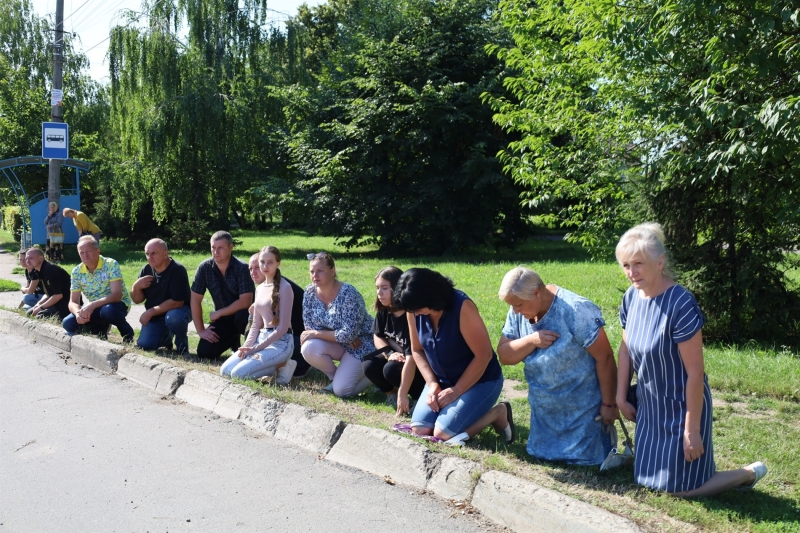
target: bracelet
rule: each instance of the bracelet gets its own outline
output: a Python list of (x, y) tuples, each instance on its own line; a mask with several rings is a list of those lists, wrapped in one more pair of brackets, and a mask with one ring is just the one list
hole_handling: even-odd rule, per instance
[(601, 406), (608, 408), (616, 408), (618, 407), (617, 404), (608, 404), (601, 402)]

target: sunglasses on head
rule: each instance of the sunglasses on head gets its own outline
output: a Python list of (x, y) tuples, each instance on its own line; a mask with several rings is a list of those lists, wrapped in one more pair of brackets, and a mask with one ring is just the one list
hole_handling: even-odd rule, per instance
[(327, 252), (319, 252), (317, 253), (308, 253), (307, 255), (307, 259), (309, 260), (320, 259), (325, 257), (329, 255)]

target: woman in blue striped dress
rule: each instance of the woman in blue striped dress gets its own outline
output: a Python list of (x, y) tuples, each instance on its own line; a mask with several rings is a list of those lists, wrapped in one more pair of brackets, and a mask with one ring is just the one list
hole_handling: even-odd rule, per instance
[[(675, 283), (666, 262), (663, 232), (658, 224), (646, 223), (627, 230), (616, 247), (616, 257), (632, 285), (624, 295), (620, 315), (624, 335), (619, 351), (617, 405), (627, 419), (636, 422), (634, 474), (637, 484), (683, 497), (710, 496), (731, 488), (751, 489), (768, 471), (760, 461), (736, 470), (717, 472), (713, 456), (711, 396), (703, 361), (702, 329), (704, 318), (693, 295), (683, 287)], [(627, 392), (634, 370), (637, 376), (637, 408), (627, 402)]]

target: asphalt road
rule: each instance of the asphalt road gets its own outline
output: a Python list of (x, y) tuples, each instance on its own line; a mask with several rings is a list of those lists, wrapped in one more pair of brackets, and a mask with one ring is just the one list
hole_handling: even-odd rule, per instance
[(405, 487), (388, 485), (376, 477), (320, 459), (315, 455), (253, 432), (241, 425), (179, 402), (162, 399), (125, 380), (64, 362), (54, 350), (29, 343), (20, 337), (1, 334), (0, 345), (0, 532), (252, 532), (259, 531), (362, 532), (493, 531), (497, 529), (460, 512), (440, 501)]

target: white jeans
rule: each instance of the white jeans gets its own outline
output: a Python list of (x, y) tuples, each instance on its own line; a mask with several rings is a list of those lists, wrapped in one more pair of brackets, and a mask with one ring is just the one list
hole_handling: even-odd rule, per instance
[[(365, 378), (362, 368), (362, 362), (344, 349), (341, 344), (320, 339), (309, 339), (301, 345), (301, 353), (309, 364), (325, 373), (333, 381), (333, 391), (336, 396), (341, 397), (356, 395), (363, 391), (371, 382)], [(340, 361), (338, 369), (333, 361)]]
[[(294, 346), (294, 339), (292, 334), (287, 332), (285, 335), (275, 341), (264, 349), (254, 354), (241, 358), (234, 353), (221, 366), (220, 371), (221, 375), (241, 379), (255, 379), (275, 372), (278, 365), (284, 363), (291, 357)], [(262, 342), (270, 333), (271, 329), (261, 329), (256, 343)]]

